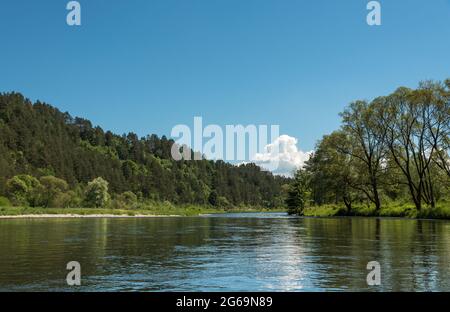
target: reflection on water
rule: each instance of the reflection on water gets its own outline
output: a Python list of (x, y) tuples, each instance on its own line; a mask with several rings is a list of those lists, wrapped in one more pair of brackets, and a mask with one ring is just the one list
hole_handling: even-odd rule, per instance
[[(390, 219), (344, 218), (319, 219), (309, 218), (293, 218), (277, 213), (259, 214), (230, 214), (187, 218), (39, 219), (0, 220), (0, 290), (15, 290), (36, 291), (43, 290), (94, 291), (156, 291), (160, 290), (181, 291), (309, 291), (340, 290), (427, 291), (450, 290), (450, 222)], [(66, 287), (66, 263), (74, 260), (81, 263), (82, 287)], [(382, 268), (381, 287), (368, 287), (366, 283), (367, 263), (374, 260), (380, 262)]]

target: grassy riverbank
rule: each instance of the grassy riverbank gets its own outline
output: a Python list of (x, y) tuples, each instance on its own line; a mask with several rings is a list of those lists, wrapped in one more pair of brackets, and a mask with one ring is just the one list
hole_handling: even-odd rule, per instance
[[(141, 207), (135, 209), (91, 208), (51, 208), (29, 207), (0, 207), (0, 216), (9, 216), (56, 215), (66, 216), (70, 215), (83, 216), (185, 216), (196, 216), (204, 214), (222, 213), (269, 212), (284, 212), (284, 209), (270, 210), (265, 208), (251, 207), (238, 207), (226, 209), (207, 206), (188, 205), (184, 206), (175, 206), (162, 203), (158, 205)], [(423, 218), (432, 219), (450, 219), (450, 204), (440, 205), (434, 209), (424, 207), (419, 213), (413, 205), (405, 204), (392, 204), (382, 208), (378, 214), (373, 207), (361, 206), (355, 206), (349, 213), (344, 206), (334, 205), (312, 206), (304, 209), (303, 215), (307, 217), (325, 217), (348, 216), (377, 217)]]
[(348, 216), (380, 217), (392, 217), (415, 218), (440, 219), (450, 219), (450, 203), (443, 203), (432, 209), (424, 206), (419, 212), (412, 204), (397, 204), (393, 203), (381, 208), (381, 209), (378, 213), (374, 207), (360, 206), (356, 206), (349, 212), (344, 206), (336, 205), (328, 205), (308, 207), (304, 209), (304, 216), (315, 217)]
[(219, 209), (206, 206), (194, 206), (196, 205), (179, 206), (165, 205), (163, 204), (159, 206), (153, 206), (134, 209), (122, 209), (100, 208), (47, 208), (25, 207), (0, 207), (0, 216), (13, 216), (48, 215), (74, 215), (87, 216), (92, 215), (99, 216), (103, 215), (144, 216), (194, 216), (204, 214), (235, 212), (252, 212), (275, 211), (262, 208), (250, 208), (246, 207), (242, 208), (223, 209)]

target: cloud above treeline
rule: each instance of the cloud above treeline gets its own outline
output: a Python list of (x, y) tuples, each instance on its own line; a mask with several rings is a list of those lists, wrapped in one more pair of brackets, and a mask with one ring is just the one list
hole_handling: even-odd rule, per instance
[(253, 157), (252, 161), (264, 169), (270, 171), (274, 174), (288, 177), (292, 177), (295, 171), (303, 166), (304, 164), (309, 158), (313, 151), (305, 152), (297, 148), (298, 140), (294, 137), (287, 135), (281, 135), (270, 144), (266, 145), (263, 153), (258, 153)]

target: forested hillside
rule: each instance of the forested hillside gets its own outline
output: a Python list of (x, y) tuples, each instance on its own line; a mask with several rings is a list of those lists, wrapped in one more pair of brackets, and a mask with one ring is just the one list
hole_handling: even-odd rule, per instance
[[(238, 167), (221, 161), (172, 161), (170, 152), (173, 141), (163, 136), (152, 135), (142, 138), (133, 133), (118, 135), (93, 126), (89, 120), (71, 116), (47, 104), (39, 102), (32, 103), (19, 93), (0, 94), (0, 196), (5, 196), (16, 205), (45, 206), (82, 206), (86, 204), (85, 199), (88, 182), (100, 177), (107, 181), (111, 198), (166, 201), (176, 204), (194, 204), (220, 206), (251, 206), (278, 207), (284, 203), (281, 197), (282, 186), (288, 179), (274, 176), (253, 164), (242, 165)], [(45, 195), (52, 194), (57, 197), (50, 200)]]

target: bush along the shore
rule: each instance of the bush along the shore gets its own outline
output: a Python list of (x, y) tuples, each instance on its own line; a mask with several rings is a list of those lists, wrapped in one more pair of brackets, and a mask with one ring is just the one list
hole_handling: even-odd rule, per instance
[(362, 101), (353, 102), (341, 113), (342, 123), (340, 129), (322, 138), (318, 143), (315, 151), (304, 167), (298, 171), (290, 185), (286, 202), (292, 214), (315, 216), (351, 215), (370, 216), (389, 216), (419, 218), (450, 218), (450, 79), (443, 82), (424, 82), (416, 89), (400, 88), (390, 95), (379, 97), (370, 102)]
[(10, 207), (11, 205), (11, 204), (8, 198), (0, 196), (0, 207)]
[(393, 202), (387, 205), (383, 205), (379, 211), (376, 210), (374, 206), (355, 205), (351, 211), (348, 211), (345, 205), (330, 204), (318, 206), (311, 206), (307, 207), (303, 210), (302, 215), (308, 217), (347, 217), (351, 216), (364, 217), (387, 217), (410, 218), (437, 219), (450, 219), (450, 203), (440, 203), (434, 209), (426, 207), (419, 212), (417, 210), (414, 205), (408, 204), (400, 204)]
[(214, 201), (205, 205), (187, 204), (174, 204), (169, 201), (161, 201), (145, 198), (142, 194), (138, 194), (128, 191), (118, 194), (110, 194), (108, 181), (100, 177), (95, 178), (84, 186), (79, 184), (75, 189), (70, 189), (67, 182), (62, 179), (51, 176), (43, 176), (39, 178), (28, 175), (18, 175), (7, 180), (7, 194), (10, 199), (6, 197), (0, 197), (0, 215), (67, 214), (87, 215), (91, 214), (95, 215), (99, 214), (128, 215), (171, 215), (190, 216), (209, 213), (264, 211), (270, 211), (274, 210), (263, 206), (243, 205), (231, 205), (224, 197), (219, 197)]

